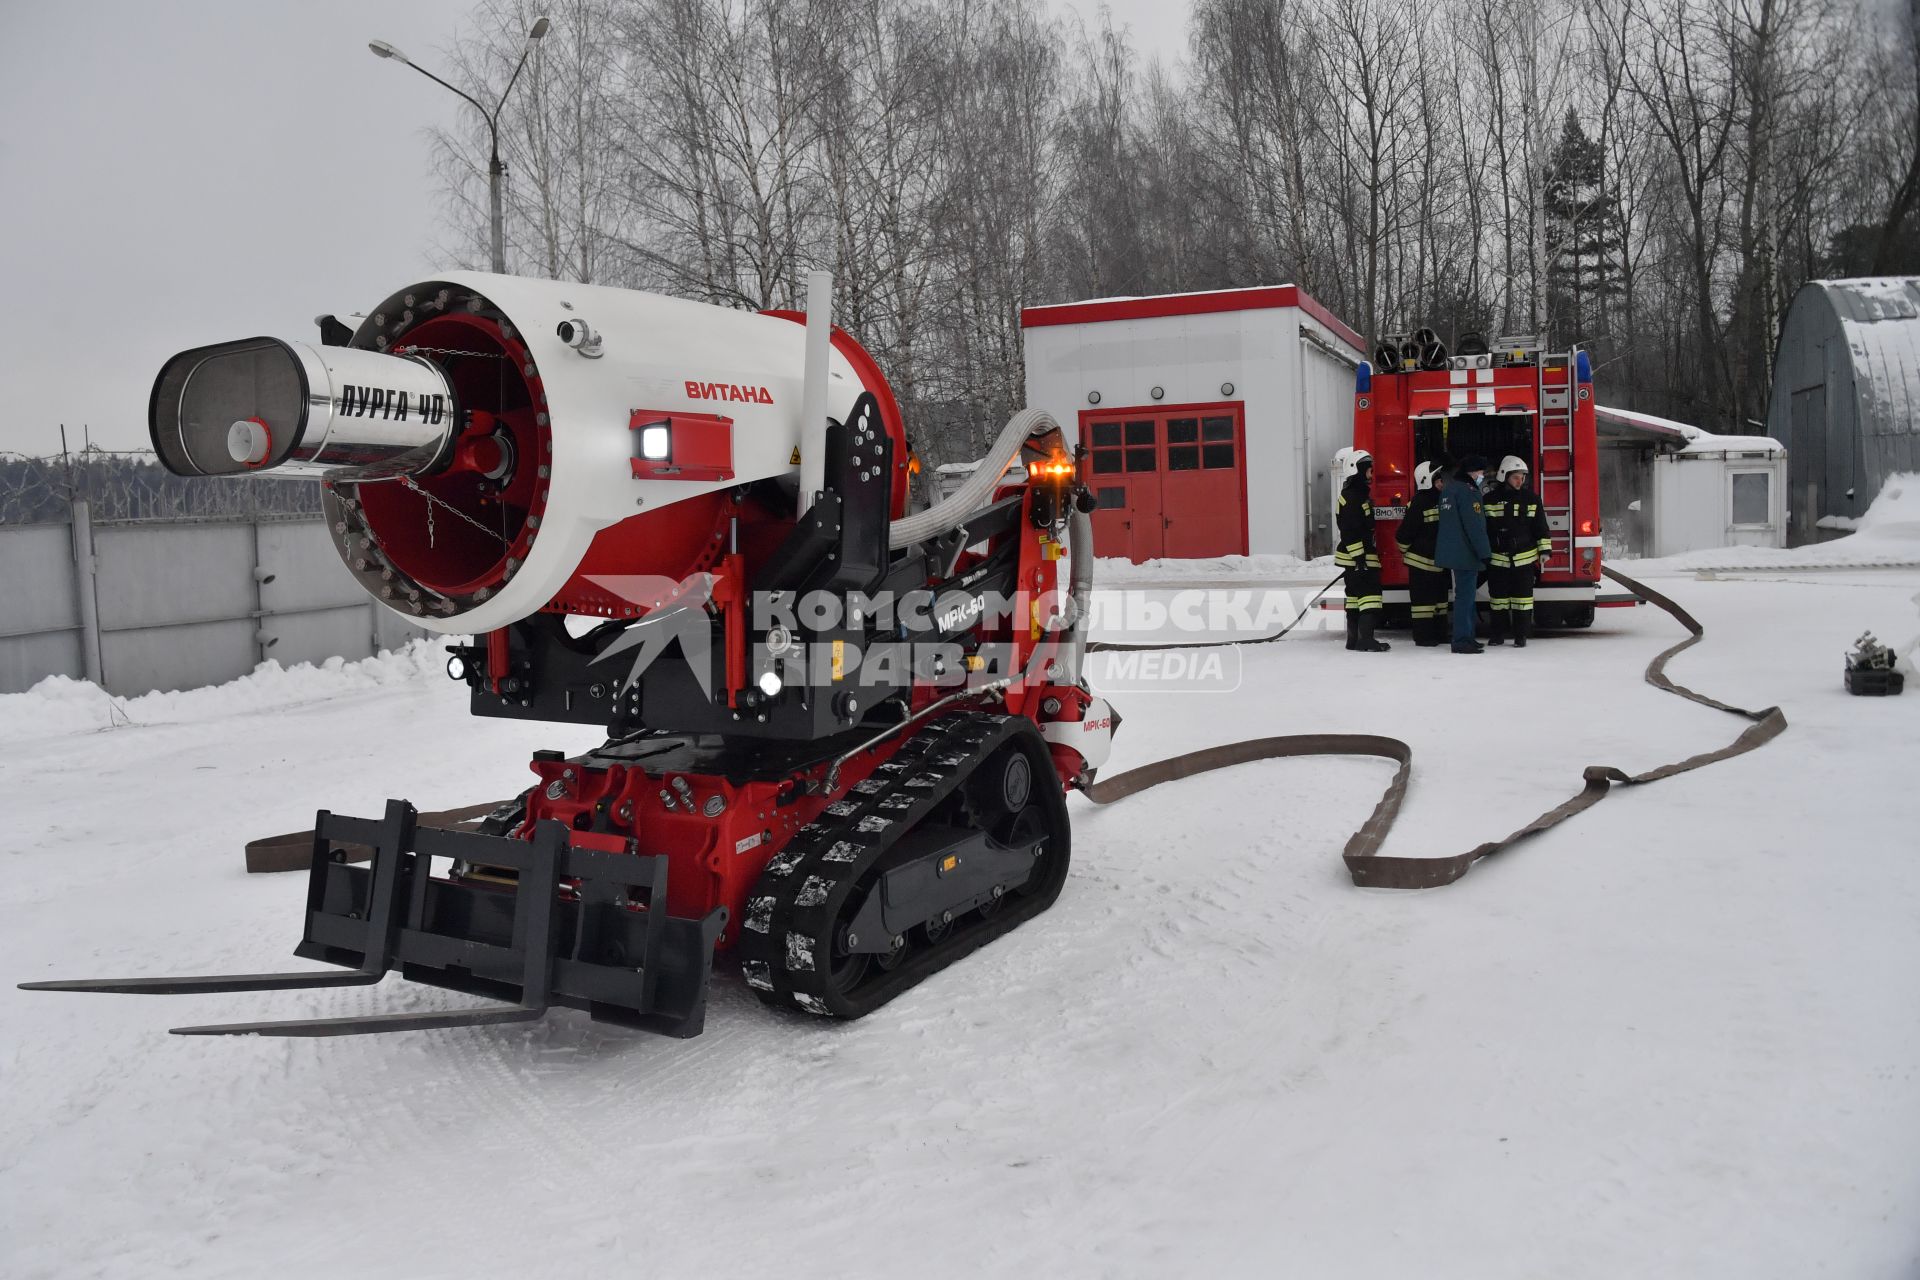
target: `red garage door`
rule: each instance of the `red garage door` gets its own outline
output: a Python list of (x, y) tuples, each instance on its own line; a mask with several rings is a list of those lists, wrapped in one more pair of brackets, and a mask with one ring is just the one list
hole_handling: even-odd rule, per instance
[(1081, 416), (1081, 438), (1089, 447), (1088, 478), (1099, 502), (1093, 517), (1097, 555), (1140, 561), (1157, 558), (1195, 558), (1247, 553), (1246, 496), (1242, 405), (1233, 403), (1084, 412)]

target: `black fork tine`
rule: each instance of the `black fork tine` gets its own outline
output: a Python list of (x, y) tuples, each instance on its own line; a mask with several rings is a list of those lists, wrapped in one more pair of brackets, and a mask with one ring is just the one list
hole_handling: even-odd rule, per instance
[(545, 1008), (511, 1005), (489, 1008), (377, 1014), (357, 1016), (218, 1024), (173, 1028), (172, 1035), (255, 1035), (281, 1037), (328, 1037), (453, 1027), (492, 1025), (536, 1020), (545, 1014)]
[[(358, 968), (300, 972), (47, 981), (19, 984), (23, 989), (153, 995), (308, 989), (373, 985), (398, 963), (407, 974), (407, 946), (419, 949), (423, 968), (455, 970), (487, 981), (472, 994), (499, 990), (505, 1000), (462, 1009), (227, 1023), (172, 1028), (175, 1035), (325, 1037), (527, 1022), (541, 1018), (555, 999), (556, 968), (568, 963), (583, 971), (580, 982), (597, 1017), (603, 1005), (670, 1025), (676, 1035), (698, 1031), (708, 964), (724, 911), (699, 922), (672, 920), (665, 915), (666, 857), (654, 857), (647, 908), (644, 982), (621, 950), (628, 929), (604, 944), (611, 957), (592, 948), (592, 927), (626, 923), (590, 919), (586, 908), (619, 904), (618, 887), (636, 882), (631, 858), (596, 862), (605, 855), (581, 853), (581, 934), (564, 940), (559, 882), (573, 853), (565, 825), (543, 821), (526, 841), (419, 828), (411, 805), (394, 799), (381, 821), (317, 814), (308, 888), (308, 935), (296, 953), (314, 959), (357, 954)], [(435, 854), (461, 860), (473, 849), (518, 869), (510, 940), (441, 936), (428, 927), (429, 877)], [(693, 926), (699, 990), (691, 994), (691, 1012), (668, 1018), (652, 1008), (664, 930)], [(373, 849), (373, 865), (347, 885), (352, 902), (328, 904), (336, 839)], [(489, 971), (467, 970), (476, 954)], [(504, 972), (506, 956), (517, 962), (518, 973)], [(596, 872), (617, 891), (592, 884)], [(341, 918), (362, 923), (358, 929), (341, 926)], [(316, 921), (332, 926), (316, 933)]]
[(386, 975), (356, 970), (341, 971), (314, 971), (228, 975), (138, 977), (121, 979), (59, 980), (17, 984), (21, 990), (163, 995), (275, 990), (288, 990), (365, 985), (379, 982)]

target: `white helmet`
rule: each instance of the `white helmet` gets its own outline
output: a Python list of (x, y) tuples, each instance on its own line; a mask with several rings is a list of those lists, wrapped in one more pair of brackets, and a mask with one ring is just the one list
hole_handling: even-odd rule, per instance
[(1343, 483), (1357, 474), (1363, 463), (1371, 464), (1372, 455), (1366, 450), (1349, 447), (1337, 451), (1333, 458), (1340, 479)]
[(1509, 455), (1502, 459), (1499, 465), (1497, 474), (1499, 479), (1504, 481), (1510, 473), (1518, 471), (1524, 475), (1529, 473), (1527, 462), (1517, 456)]
[(1433, 462), (1423, 462), (1416, 465), (1414, 472), (1416, 489), (1426, 489), (1432, 487), (1433, 482), (1437, 468)]

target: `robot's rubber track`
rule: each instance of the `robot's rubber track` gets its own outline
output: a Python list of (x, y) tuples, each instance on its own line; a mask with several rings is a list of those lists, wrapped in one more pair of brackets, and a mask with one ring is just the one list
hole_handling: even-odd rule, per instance
[(747, 982), (766, 1004), (829, 1017), (855, 1019), (1050, 907), (1065, 881), (1070, 851), (1064, 799), (1052, 786), (1035, 786), (1033, 801), (1046, 818), (1047, 847), (1022, 891), (1008, 894), (989, 915), (973, 911), (954, 919), (936, 942), (918, 938), (891, 970), (873, 963), (864, 981), (844, 992), (830, 978), (836, 930), (856, 893), (864, 894), (892, 848), (966, 782), (981, 765), (1008, 749), (1027, 750), (1037, 777), (1051, 777), (1045, 743), (1030, 720), (971, 711), (936, 720), (794, 837), (768, 864), (748, 901), (737, 953)]

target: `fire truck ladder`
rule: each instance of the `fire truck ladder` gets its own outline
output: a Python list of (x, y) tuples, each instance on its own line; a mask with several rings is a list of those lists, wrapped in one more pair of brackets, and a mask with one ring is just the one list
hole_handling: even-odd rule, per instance
[(1543, 571), (1571, 574), (1574, 566), (1573, 473), (1574, 468), (1575, 370), (1577, 347), (1559, 355), (1540, 354), (1536, 365), (1537, 423), (1536, 449), (1538, 473), (1534, 480), (1550, 530), (1551, 550), (1542, 567)]

